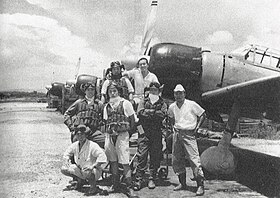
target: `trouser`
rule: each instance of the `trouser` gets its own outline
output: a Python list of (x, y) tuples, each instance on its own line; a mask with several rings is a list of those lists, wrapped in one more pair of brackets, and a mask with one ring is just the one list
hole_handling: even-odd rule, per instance
[[(144, 134), (139, 135), (138, 140), (138, 152), (137, 150), (138, 156), (138, 163), (136, 169), (136, 180), (138, 180), (142, 179), (144, 173), (147, 168), (148, 160), (148, 155), (150, 156), (149, 167), (149, 175), (150, 179), (154, 179), (155, 176), (159, 167), (160, 167), (160, 163), (162, 159), (162, 137), (160, 132), (159, 134), (159, 130), (155, 131), (155, 130), (152, 131), (146, 130)], [(153, 135), (147, 135), (147, 131), (148, 133)]]
[(107, 133), (105, 133), (106, 137), (105, 142), (105, 151), (107, 158), (110, 162), (117, 162), (121, 164), (129, 164), (130, 159), (129, 140), (129, 133), (127, 132), (121, 132), (123, 133), (119, 133), (116, 137), (116, 139), (109, 134)]
[(186, 157), (189, 160), (193, 173), (195, 180), (199, 177), (205, 178), (204, 177), (204, 176), (201, 165), (198, 148), (195, 136), (195, 134), (194, 130), (180, 130), (174, 129), (173, 141), (172, 156), (172, 164), (174, 172), (178, 175), (186, 172), (185, 165), (186, 161)]
[(72, 164), (68, 167), (62, 166), (61, 171), (64, 175), (69, 176), (75, 176), (79, 178), (84, 180), (90, 178), (91, 174), (94, 174), (96, 179), (99, 179), (102, 173), (102, 171), (101, 169), (97, 169), (95, 168), (91, 171), (85, 171), (83, 170), (75, 164)]

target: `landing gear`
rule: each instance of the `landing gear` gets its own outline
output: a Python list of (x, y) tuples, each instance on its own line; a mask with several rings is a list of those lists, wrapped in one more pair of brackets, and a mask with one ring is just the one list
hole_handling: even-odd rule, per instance
[(201, 163), (204, 168), (208, 171), (214, 174), (229, 174), (233, 172), (235, 170), (236, 166), (236, 162), (233, 155), (229, 149), (232, 137), (236, 129), (237, 124), (241, 109), (241, 104), (237, 101), (235, 101), (233, 105), (231, 110), (226, 128), (224, 132), (223, 131), (223, 136), (221, 140), (219, 141), (218, 146), (213, 146), (207, 149), (202, 153), (201, 158)]

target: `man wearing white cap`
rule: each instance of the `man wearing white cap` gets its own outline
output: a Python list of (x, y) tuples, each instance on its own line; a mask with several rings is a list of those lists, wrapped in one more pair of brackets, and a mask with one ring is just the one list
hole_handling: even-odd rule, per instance
[(170, 120), (173, 125), (174, 134), (173, 139), (173, 147), (172, 151), (173, 155), (172, 164), (174, 171), (178, 176), (180, 184), (174, 188), (175, 191), (182, 190), (186, 189), (186, 178), (185, 159), (187, 158), (189, 160), (193, 173), (195, 181), (196, 180), (198, 188), (196, 194), (198, 196), (204, 195), (204, 176), (201, 165), (200, 160), (195, 134), (203, 122), (205, 118), (205, 110), (201, 107), (195, 102), (190, 100), (185, 99), (186, 93), (184, 88), (181, 84), (177, 84), (174, 90), (174, 94), (175, 102), (171, 104), (168, 110), (168, 115)]

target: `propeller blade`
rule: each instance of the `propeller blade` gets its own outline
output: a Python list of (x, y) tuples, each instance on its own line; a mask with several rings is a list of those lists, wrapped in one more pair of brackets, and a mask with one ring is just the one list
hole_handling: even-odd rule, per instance
[(77, 79), (80, 67), (81, 59), (81, 57), (79, 57), (78, 62), (76, 66), (75, 77), (75, 81)]
[(144, 31), (144, 34), (141, 45), (141, 54), (147, 55), (148, 51), (148, 48), (153, 35), (155, 23), (156, 21), (156, 17), (158, 1), (156, 0), (152, 0), (151, 6), (151, 10), (150, 14), (147, 18)]

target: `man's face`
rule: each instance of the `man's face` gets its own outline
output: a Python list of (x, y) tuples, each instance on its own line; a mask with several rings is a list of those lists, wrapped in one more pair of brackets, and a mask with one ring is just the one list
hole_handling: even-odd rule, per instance
[(139, 61), (139, 67), (141, 71), (147, 71), (148, 67), (147, 61), (144, 59), (143, 59)]
[(150, 94), (159, 95), (160, 92), (158, 88), (154, 87), (150, 87), (149, 90), (149, 92)]
[(112, 75), (117, 75), (121, 73), (121, 68), (119, 67), (113, 67), (112, 70)]
[(87, 88), (85, 92), (86, 96), (89, 98), (90, 98), (94, 97), (95, 93), (95, 88), (91, 86)]
[(119, 96), (118, 89), (115, 87), (109, 87), (108, 92), (109, 98), (114, 98), (118, 96)]
[(177, 102), (183, 102), (185, 98), (185, 92), (183, 91), (178, 91), (174, 92), (174, 97)]
[(79, 142), (84, 142), (86, 139), (86, 134), (83, 132), (77, 132), (76, 137)]

